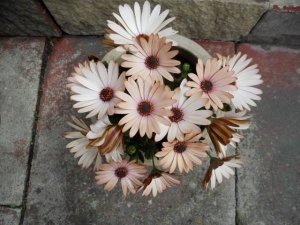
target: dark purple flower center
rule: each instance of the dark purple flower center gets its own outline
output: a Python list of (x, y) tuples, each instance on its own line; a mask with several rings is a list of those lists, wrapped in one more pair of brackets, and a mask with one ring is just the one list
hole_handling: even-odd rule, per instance
[(128, 172), (127, 168), (123, 167), (121, 167), (115, 170), (115, 174), (118, 178), (122, 178), (127, 176)]
[(152, 56), (148, 56), (145, 61), (145, 64), (148, 69), (156, 69), (159, 65), (159, 60), (157, 56), (151, 55)]
[(213, 88), (213, 84), (212, 82), (208, 80), (203, 80), (205, 81), (202, 81), (200, 85), (202, 90), (207, 93), (211, 91)]
[(177, 153), (182, 153), (186, 150), (187, 146), (185, 143), (186, 142), (177, 142), (174, 146), (174, 151)]
[(181, 109), (177, 108), (172, 108), (171, 111), (172, 111), (174, 115), (168, 118), (173, 122), (177, 122), (176, 123), (180, 122), (183, 118), (184, 115)]
[(142, 116), (149, 116), (153, 111), (153, 104), (151, 102), (147, 101), (143, 101), (138, 104), (138, 109), (137, 107), (138, 113)]
[(99, 95), (100, 99), (105, 102), (108, 101), (109, 101), (114, 97), (114, 93), (112, 89), (108, 87), (107, 87), (103, 89), (102, 90)]

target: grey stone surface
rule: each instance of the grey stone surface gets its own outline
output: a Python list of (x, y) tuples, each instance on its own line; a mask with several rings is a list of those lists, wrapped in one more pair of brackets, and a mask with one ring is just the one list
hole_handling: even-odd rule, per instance
[[(233, 1), (223, 0), (210, 0), (206, 1), (200, 0), (188, 0), (184, 1), (178, 0), (157, 0), (151, 1), (152, 8), (157, 4), (161, 4), (163, 10), (170, 9), (170, 16), (175, 16), (176, 20), (172, 22), (171, 26), (180, 32), (178, 33), (191, 38), (222, 40), (238, 40), (242, 36), (246, 36), (255, 25), (262, 15), (268, 8), (268, 3), (251, 0), (237, 0)], [(107, 26), (106, 20), (114, 20), (112, 13), (118, 13), (118, 5), (128, 3), (132, 8), (135, 0), (113, 0), (108, 2), (104, 0), (87, 0), (83, 5), (81, 0), (68, 0), (64, 1), (56, 0), (44, 0), (47, 7), (63, 31), (69, 34), (79, 35), (86, 35), (90, 34), (103, 35)], [(144, 0), (137, 0), (139, 2), (143, 4)]]
[(65, 87), (67, 83), (66, 79), (73, 70), (73, 66), (87, 59), (87, 55), (103, 55), (104, 51), (99, 38), (62, 38), (55, 43), (46, 73), (46, 77), (44, 85), (44, 92), (41, 100), (41, 104), (32, 170), (25, 214), (24, 224), (103, 224), (107, 225), (124, 224), (217, 224), (230, 225), (235, 223), (235, 184), (234, 179), (229, 180), (212, 192), (208, 191), (202, 191), (200, 187), (206, 167), (196, 167), (194, 172), (182, 177), (183, 184), (166, 190), (155, 198), (151, 196), (142, 198), (141, 193), (124, 198), (119, 184), (110, 193), (103, 190), (104, 186), (96, 185), (92, 169), (84, 170), (77, 164), (77, 160), (64, 146), (69, 142), (63, 138), (63, 132), (72, 130), (67, 126), (66, 121), (70, 121), (71, 115), (78, 115), (72, 108), (72, 104), (69, 100), (69, 94)]
[(20, 221), (21, 214), (21, 210), (19, 209), (15, 209), (3, 207), (0, 206), (0, 224), (7, 225), (18, 225)]
[(250, 34), (245, 37), (245, 40), (249, 42), (264, 43), (268, 43), (299, 46), (300, 44), (300, 0), (270, 0), (270, 10), (265, 13), (257, 24), (253, 29)]
[(296, 13), (287, 12), (281, 11), (277, 11), (269, 10), (263, 17), (255, 27), (251, 33), (252, 34), (258, 36), (276, 37), (287, 36), (295, 36), (300, 37), (300, 12)]
[(282, 47), (279, 48), (267, 46), (247, 45), (241, 45), (238, 50), (254, 58), (254, 63), (258, 64), (264, 83), (260, 88), (263, 90), (262, 101), (249, 113), (253, 115), (251, 131), (246, 131), (246, 138), (241, 142), (240, 146), (241, 152), (247, 155), (244, 170), (238, 170), (238, 179), (237, 184), (238, 190), (237, 200), (238, 198), (237, 211), (238, 224), (256, 225), (259, 224), (280, 224), (291, 225), (300, 224), (300, 217), (299, 213), (300, 203), (299, 199), (300, 193), (300, 172), (299, 168), (300, 152), (300, 118), (299, 104), (300, 102), (300, 50), (294, 50)]
[(0, 38), (0, 63), (1, 67), (0, 78), (0, 113), (1, 117), (0, 132), (0, 148), (1, 152), (0, 163), (0, 204), (7, 205), (13, 204), (18, 205), (22, 205), (22, 198), (26, 176), (27, 165), (29, 150), (31, 142), (32, 127), (35, 116), (35, 112), (42, 61), (42, 55), (44, 50), (45, 38)]
[(7, 1), (0, 1), (0, 36), (61, 36), (61, 31), (41, 3), (41, 1), (31, 0), (11, 0)]

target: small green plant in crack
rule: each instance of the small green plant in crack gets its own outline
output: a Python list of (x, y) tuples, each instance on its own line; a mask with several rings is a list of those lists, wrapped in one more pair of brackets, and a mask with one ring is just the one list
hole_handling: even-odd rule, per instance
[(18, 206), (15, 204), (10, 204), (10, 208), (16, 209), (15, 208)]

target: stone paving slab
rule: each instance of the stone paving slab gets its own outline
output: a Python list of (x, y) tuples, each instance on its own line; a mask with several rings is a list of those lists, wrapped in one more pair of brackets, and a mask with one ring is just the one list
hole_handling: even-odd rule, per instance
[(21, 209), (16, 209), (10, 208), (0, 207), (0, 224), (5, 225), (18, 225), (20, 221), (21, 213)]
[(250, 34), (245, 37), (247, 42), (258, 43), (264, 43), (269, 44), (271, 43), (279, 45), (291, 45), (300, 46), (300, 1), (296, 0), (270, 0), (269, 10), (265, 13), (252, 30)]
[(31, 0), (33, 1), (23, 0), (11, 0), (7, 1), (0, 1), (0, 36), (61, 36), (62, 33), (60, 29), (56, 24), (47, 11), (41, 1)]
[[(73, 70), (73, 66), (87, 59), (87, 55), (103, 55), (104, 51), (101, 42), (98, 38), (91, 37), (87, 38), (63, 38), (56, 41), (47, 67), (44, 85), (44, 90), (41, 103), (34, 154), (32, 165), (32, 170), (25, 214), (24, 224), (102, 224), (106, 225), (125, 224), (218, 224), (229, 225), (235, 223), (235, 180), (231, 179), (212, 192), (199, 189), (206, 167), (196, 167), (194, 172), (183, 176), (183, 184), (168, 190), (156, 197), (142, 197), (141, 194), (133, 195), (123, 198), (120, 186), (109, 192), (103, 190), (104, 186), (95, 185), (93, 169), (82, 170), (73, 156), (64, 146), (69, 142), (63, 138), (64, 131), (71, 131), (66, 122), (73, 115), (78, 115), (72, 108), (72, 104), (69, 100), (69, 94), (65, 87), (67, 83), (66, 79)], [(227, 51), (228, 47), (233, 54), (234, 49), (231, 44), (221, 49)]]
[(1, 68), (0, 77), (0, 113), (1, 117), (0, 130), (0, 148), (1, 152), (0, 163), (0, 205), (7, 205), (14, 204), (18, 206), (22, 204), (22, 199), (26, 176), (27, 164), (32, 135), (33, 123), (35, 119), (35, 114), (42, 62), (42, 57), (44, 50), (45, 42), (45, 38), (0, 38), (0, 64)]
[(254, 109), (249, 113), (253, 115), (252, 126), (250, 130), (245, 132), (246, 137), (240, 144), (240, 152), (247, 154), (244, 170), (238, 170), (238, 179), (237, 183), (238, 191), (238, 203), (237, 208), (238, 224), (256, 225), (259, 224), (280, 224), (291, 225), (300, 224), (300, 214), (299, 216), (300, 203), (299, 199), (300, 193), (300, 171), (299, 167), (300, 153), (300, 68), (300, 50), (294, 50), (283, 47), (278, 47), (243, 44), (236, 49), (254, 58), (253, 62), (258, 64), (264, 83), (259, 87), (263, 90), (262, 101), (258, 103), (258, 107)]

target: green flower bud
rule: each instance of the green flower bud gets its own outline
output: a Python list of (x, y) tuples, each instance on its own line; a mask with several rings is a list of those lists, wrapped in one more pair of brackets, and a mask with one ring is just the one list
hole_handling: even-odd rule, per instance
[(132, 155), (133, 154), (136, 152), (136, 147), (132, 145), (128, 147), (130, 148), (127, 149), (128, 154)]
[(186, 63), (184, 63), (182, 67), (182, 71), (185, 73), (188, 73), (190, 70), (190, 64)]

